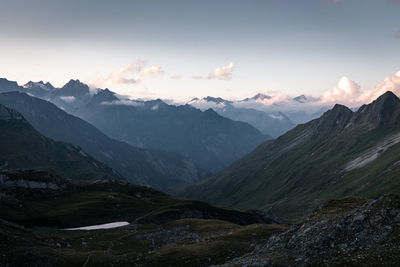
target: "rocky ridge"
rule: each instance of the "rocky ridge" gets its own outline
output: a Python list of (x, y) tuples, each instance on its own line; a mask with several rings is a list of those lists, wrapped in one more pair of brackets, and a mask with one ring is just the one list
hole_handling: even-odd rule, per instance
[(385, 195), (376, 200), (370, 201), (360, 198), (347, 198), (326, 203), (314, 211), (303, 223), (293, 225), (285, 232), (272, 236), (264, 245), (257, 248), (251, 253), (243, 257), (231, 261), (223, 266), (253, 266), (290, 265), (296, 266), (315, 265), (343, 265), (365, 265), (370, 266), (383, 265), (395, 265), (400, 263), (400, 195)]

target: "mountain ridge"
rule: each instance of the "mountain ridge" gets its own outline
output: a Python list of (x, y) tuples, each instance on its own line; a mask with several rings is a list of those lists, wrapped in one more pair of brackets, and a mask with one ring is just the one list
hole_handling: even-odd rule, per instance
[(52, 103), (17, 92), (10, 92), (8, 93), (0, 93), (0, 104), (4, 104), (21, 112), (32, 124), (37, 129), (45, 135), (56, 140), (68, 142), (79, 145), (89, 153), (102, 162), (114, 168), (130, 181), (135, 183), (148, 185), (166, 190), (176, 183), (185, 183), (195, 181), (201, 178), (204, 174), (193, 163), (177, 154), (154, 150), (147, 150), (139, 148), (135, 148), (130, 145), (110, 138), (88, 123), (61, 110)]
[(35, 130), (21, 114), (0, 104), (0, 169), (33, 169), (51, 171), (59, 175), (70, 178), (84, 180), (93, 180), (107, 178), (115, 178), (122, 179), (122, 177), (114, 170), (96, 160), (86, 153), (79, 147), (68, 143), (60, 142), (56, 142), (51, 139), (45, 137)]
[[(389, 92), (383, 95), (372, 103), (354, 112), (342, 105), (337, 105), (317, 119), (300, 125), (277, 139), (262, 144), (249, 154), (215, 176), (192, 186), (185, 188), (183, 196), (205, 200), (218, 205), (224, 205), (237, 208), (258, 208), (276, 214), (284, 219), (297, 220), (324, 200), (341, 197), (351, 194), (367, 197), (376, 197), (383, 193), (400, 193), (399, 175), (400, 169), (397, 163), (400, 159), (400, 139), (396, 137), (400, 132), (399, 114), (400, 107), (398, 98)], [(370, 119), (379, 117), (385, 124)], [(381, 116), (376, 110), (381, 110), (385, 116)], [(352, 168), (348, 167), (351, 162)]]

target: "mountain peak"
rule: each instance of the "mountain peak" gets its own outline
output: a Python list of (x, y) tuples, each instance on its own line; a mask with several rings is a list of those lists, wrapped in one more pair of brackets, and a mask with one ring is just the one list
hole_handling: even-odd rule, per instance
[(213, 102), (218, 104), (223, 103), (224, 103), (228, 102), (220, 97), (214, 97), (208, 96), (202, 99), (208, 102)]
[(117, 94), (107, 89), (109, 88), (107, 88), (103, 90), (101, 89), (95, 94), (94, 94), (92, 98), (91, 103), (96, 103), (98, 104), (104, 102), (110, 102), (119, 100), (118, 97), (114, 96)]
[(260, 93), (259, 93), (253, 97), (251, 98), (255, 100), (260, 100), (271, 99), (271, 96)]
[(20, 88), (16, 81), (10, 81), (4, 78), (0, 78), (0, 92), (18, 91), (20, 90)]
[(23, 86), (24, 88), (29, 89), (39, 88), (48, 91), (54, 89), (53, 85), (48, 82), (44, 83), (43, 81), (36, 82), (30, 81), (24, 85)]
[(70, 96), (80, 96), (84, 95), (89, 94), (89, 86), (83, 83), (79, 80), (78, 79), (74, 80), (72, 79), (67, 83), (60, 89), (60, 93), (63, 95)]
[(83, 83), (78, 79), (74, 80), (75, 79), (72, 79), (61, 88), (68, 88), (81, 86), (83, 87), (87, 87), (87, 85)]
[(261, 101), (266, 99), (270, 99), (272, 98), (271, 96), (260, 93), (259, 93), (254, 96), (250, 98), (246, 98), (241, 101), (248, 101), (253, 100), (258, 101), (256, 100), (261, 100)]
[(317, 133), (325, 136), (334, 133), (341, 132), (348, 124), (354, 114), (349, 108), (343, 105), (336, 104), (333, 108), (325, 112), (320, 118), (316, 120), (318, 124), (318, 128)]
[(388, 91), (386, 92), (375, 100), (374, 103), (375, 101), (378, 102), (388, 102), (386, 101), (394, 102), (398, 102), (400, 101), (398, 97), (391, 91)]
[(400, 123), (400, 100), (392, 91), (387, 91), (370, 104), (364, 105), (357, 111), (357, 115), (354, 121), (369, 128), (374, 128), (386, 126), (394, 126)]
[(292, 99), (298, 102), (303, 103), (307, 101), (307, 97), (303, 94), (301, 95), (300, 95), (296, 97), (295, 97)]

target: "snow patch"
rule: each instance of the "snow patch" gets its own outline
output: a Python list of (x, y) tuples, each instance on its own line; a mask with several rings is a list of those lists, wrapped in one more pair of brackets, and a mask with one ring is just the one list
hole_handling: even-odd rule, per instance
[(62, 230), (69, 230), (67, 231), (76, 230), (92, 230), (109, 229), (116, 228), (129, 225), (129, 222), (123, 221), (121, 222), (116, 222), (104, 224), (88, 226), (81, 227), (75, 228), (67, 228)]
[(380, 143), (374, 147), (369, 149), (366, 151), (360, 156), (353, 160), (347, 164), (344, 170), (346, 171), (350, 171), (355, 169), (364, 167), (365, 166), (373, 161), (378, 158), (380, 154), (384, 153), (386, 150), (400, 142), (400, 133), (398, 133), (387, 138)]
[(67, 103), (72, 103), (77, 99), (73, 96), (60, 96), (60, 99), (63, 101)]
[(100, 103), (103, 105), (122, 105), (131, 106), (140, 107), (145, 105), (143, 104), (145, 103), (132, 100), (122, 99), (124, 100), (109, 101), (105, 101)]
[(269, 114), (268, 116), (272, 118), (272, 119), (279, 120), (284, 120), (284, 117), (282, 115), (278, 114), (277, 115), (275, 114)]

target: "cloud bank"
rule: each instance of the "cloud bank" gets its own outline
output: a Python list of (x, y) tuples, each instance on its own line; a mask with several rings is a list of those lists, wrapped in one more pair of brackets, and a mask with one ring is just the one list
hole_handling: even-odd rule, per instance
[(321, 98), (321, 102), (326, 103), (340, 103), (348, 105), (354, 107), (359, 106), (363, 104), (367, 104), (373, 101), (386, 92), (391, 91), (398, 96), (400, 96), (400, 70), (398, 72), (390, 76), (385, 78), (382, 82), (378, 84), (372, 89), (361, 91), (359, 85), (353, 81), (345, 77), (341, 79), (336, 87), (332, 89), (327, 91), (323, 94)]

